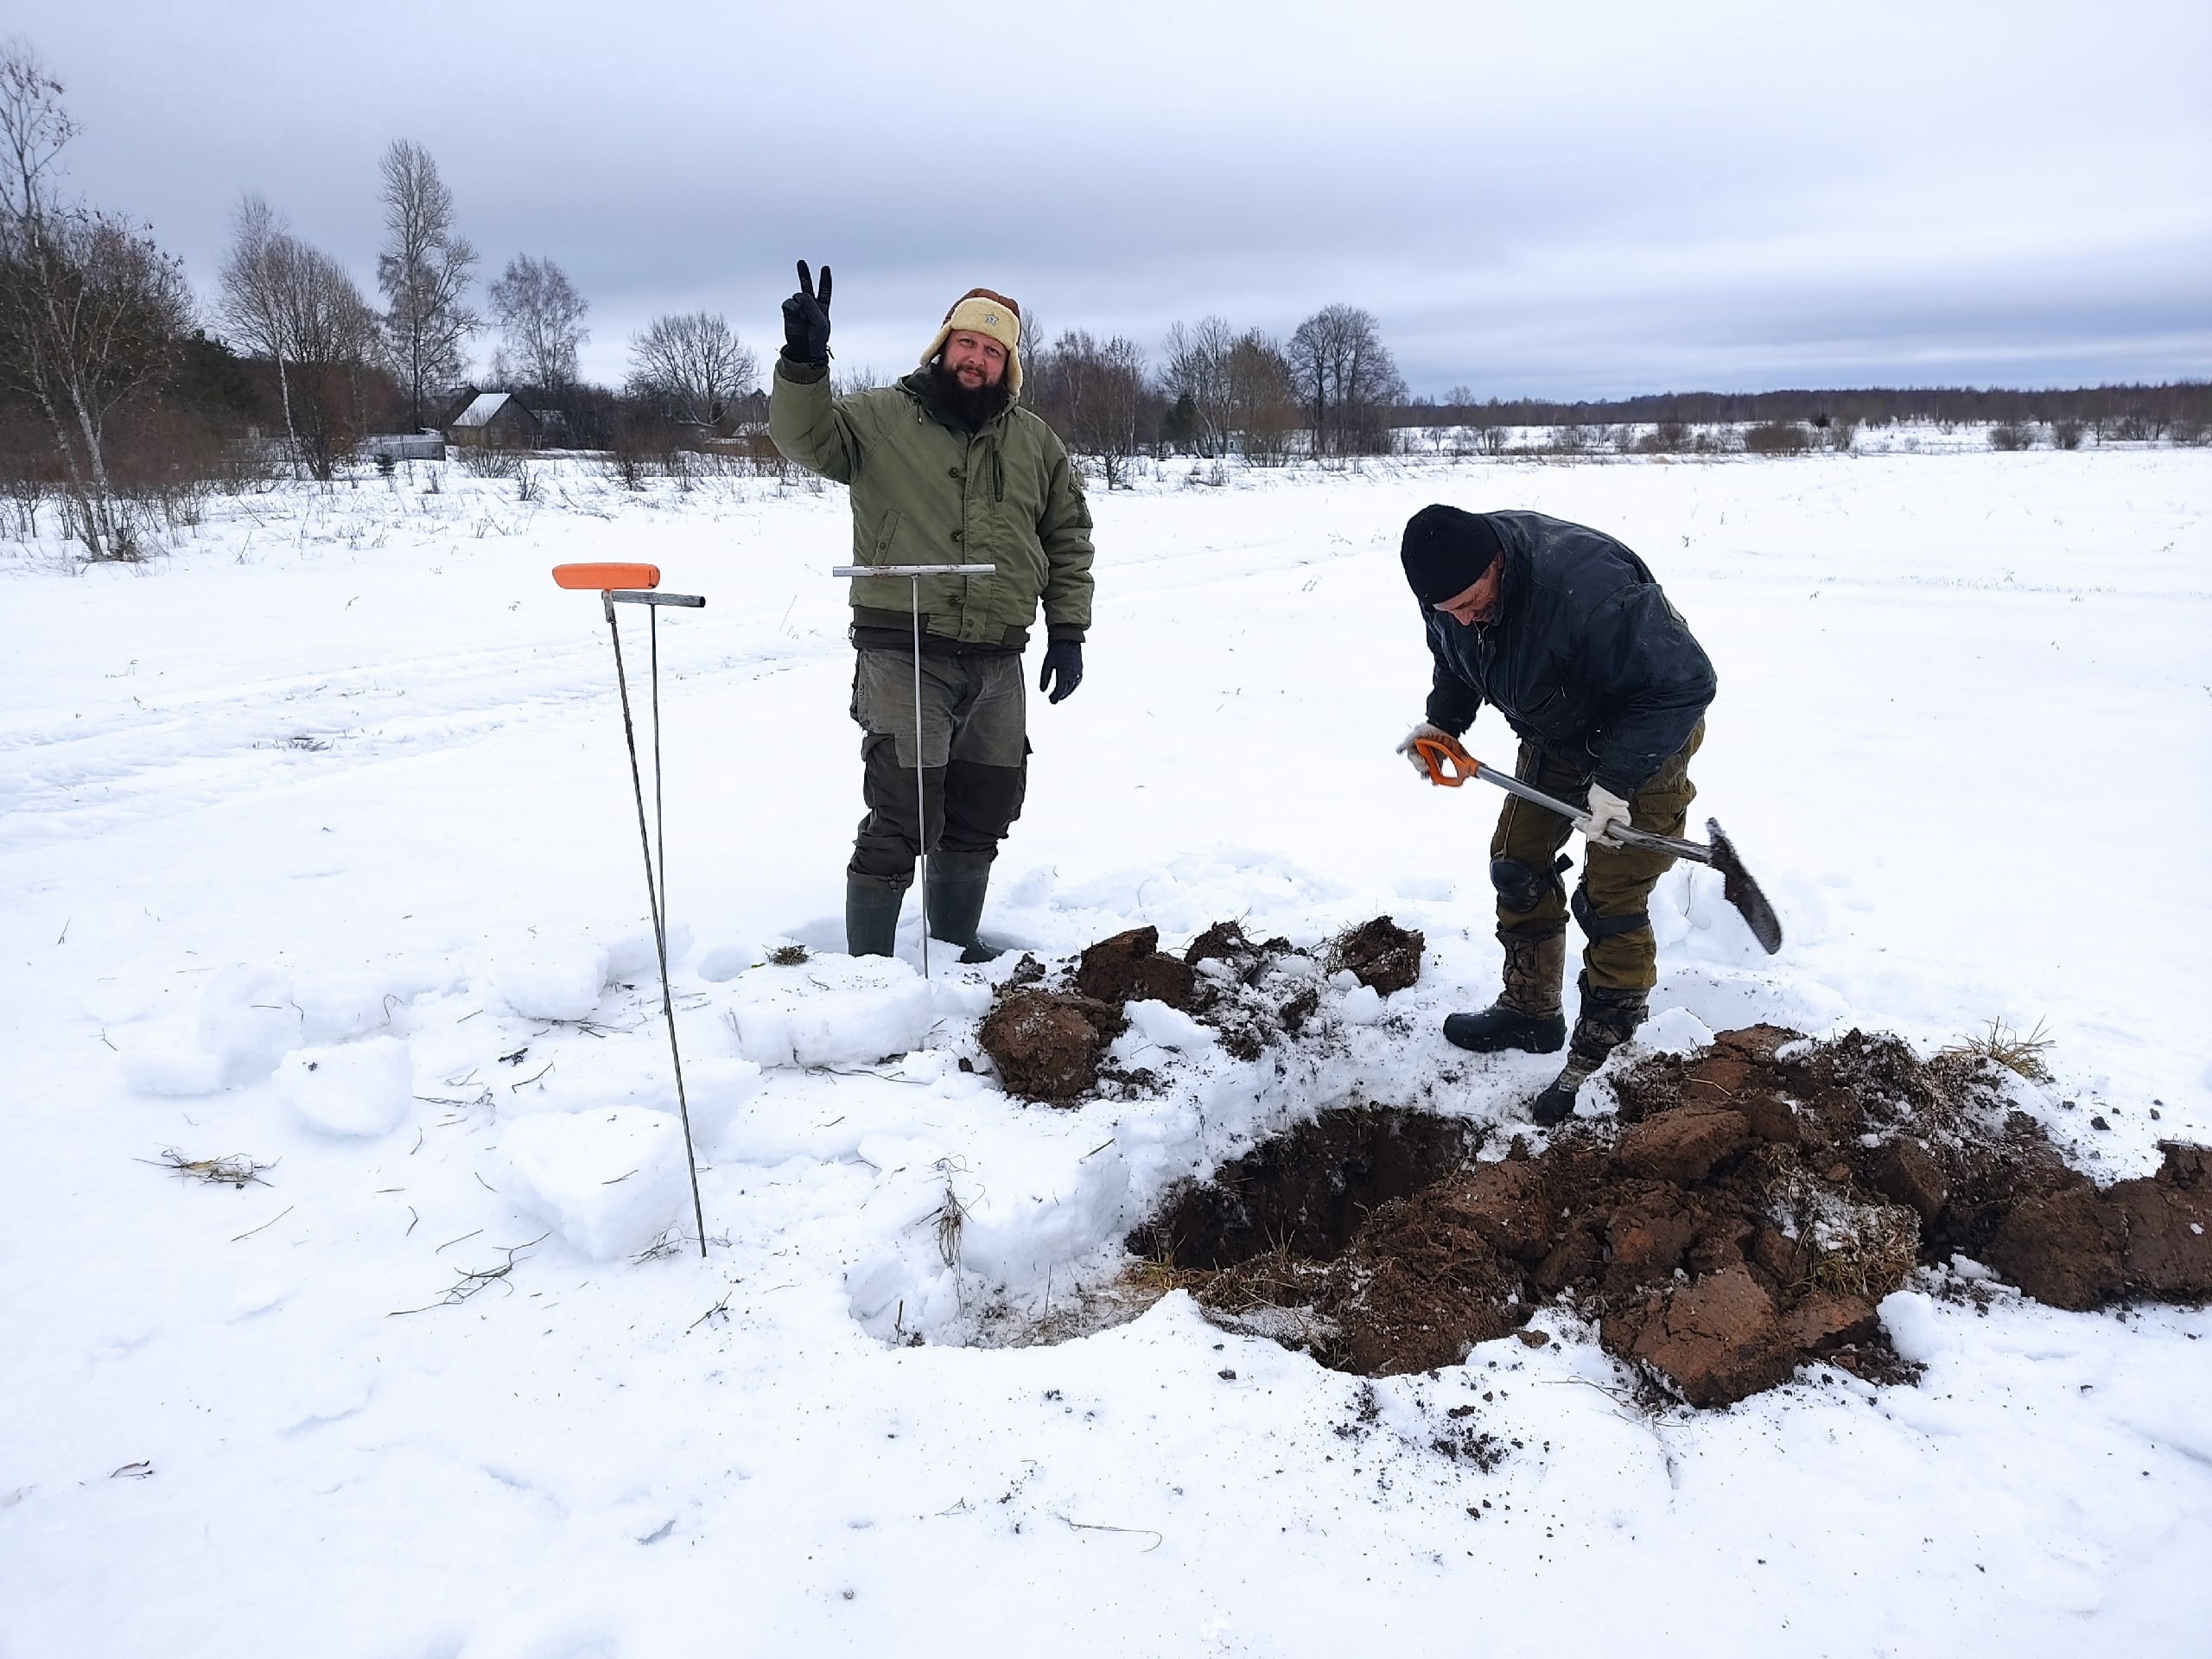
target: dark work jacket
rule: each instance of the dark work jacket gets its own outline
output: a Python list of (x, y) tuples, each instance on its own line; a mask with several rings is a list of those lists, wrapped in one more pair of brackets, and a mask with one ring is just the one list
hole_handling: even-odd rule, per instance
[(1505, 560), (1500, 612), (1489, 624), (1465, 626), (1425, 605), (1421, 608), (1434, 667), (1426, 718), (1456, 736), (1471, 727), (1484, 700), (1499, 709), (1521, 740), (1576, 766), (1616, 795), (1627, 799), (1682, 747), (1715, 695), (1716, 677), (1708, 658), (1638, 555), (1602, 532), (1529, 511), (1483, 514), (1499, 536)]

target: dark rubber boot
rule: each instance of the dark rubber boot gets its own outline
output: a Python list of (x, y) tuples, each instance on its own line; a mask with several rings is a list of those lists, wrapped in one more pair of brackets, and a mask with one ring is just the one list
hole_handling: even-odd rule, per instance
[(894, 955), (896, 932), (905, 891), (849, 875), (845, 916), (849, 953), (855, 957)]
[(937, 854), (928, 861), (925, 896), (927, 924), (932, 938), (963, 947), (961, 961), (970, 963), (992, 960), (1002, 952), (978, 942), (978, 929), (989, 882), (992, 860), (969, 855)]
[(1648, 992), (1592, 989), (1586, 973), (1581, 981), (1582, 1000), (1567, 1064), (1559, 1076), (1531, 1103), (1531, 1119), (1541, 1127), (1554, 1127), (1572, 1116), (1581, 1085), (1619, 1045), (1628, 1040), (1645, 1019), (1648, 1009)]
[(1540, 1053), (1555, 1052), (1565, 1044), (1567, 1033), (1560, 1005), (1566, 937), (1563, 932), (1537, 937), (1504, 935), (1505, 959), (1501, 995), (1490, 1008), (1476, 1013), (1455, 1013), (1446, 1017), (1442, 1029), (1447, 1040), (1464, 1049), (1484, 1053), (1510, 1050)]

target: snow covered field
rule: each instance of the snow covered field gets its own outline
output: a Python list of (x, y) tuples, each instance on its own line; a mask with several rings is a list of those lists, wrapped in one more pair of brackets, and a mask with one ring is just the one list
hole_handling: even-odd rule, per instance
[[(989, 990), (978, 970), (755, 963), (781, 943), (833, 951), (859, 779), (843, 623), (844, 496), (750, 479), (627, 496), (584, 462), (539, 469), (538, 493), (446, 472), (226, 501), (157, 564), (72, 575), (54, 547), (0, 545), (0, 1034), (10, 1065), (0, 1128), (0, 1656), (321, 1654), (412, 1659), (814, 1653), (1335, 1655), (1402, 1640), (1449, 1653), (2201, 1653), (2212, 1616), (2212, 1314), (1906, 1304), (1896, 1334), (1929, 1370), (1915, 1389), (1821, 1372), (1723, 1413), (1640, 1414), (1587, 1334), (1548, 1313), (1552, 1344), (1486, 1344), (1461, 1369), (1368, 1383), (1210, 1325), (1179, 1293), (1129, 1324), (1058, 1345), (995, 1346), (1117, 1263), (1120, 1237), (1168, 1184), (1338, 1098), (1414, 1102), (1444, 1055), (1438, 1020), (1491, 995), (1487, 791), (1428, 790), (1391, 751), (1423, 700), (1427, 664), (1395, 556), (1402, 521), (1425, 502), (1535, 508), (1611, 530), (1647, 556), (1718, 664), (1722, 691), (1694, 776), (1782, 911), (1790, 944), (1764, 958), (1698, 872), (1662, 884), (1660, 1018), (1676, 1036), (1768, 1019), (1813, 1032), (1895, 1029), (1925, 1052), (2002, 1020), (2050, 1035), (2054, 1086), (2023, 1096), (2079, 1160), (2115, 1177), (2148, 1173), (2159, 1137), (2212, 1140), (2212, 1036), (2194, 949), (2212, 925), (2212, 451), (1818, 456), (1764, 462), (1403, 463), (1096, 496), (1099, 601), (1082, 692), (1033, 715), (1033, 784), (985, 919), (995, 937), (1053, 953), (1147, 921), (1176, 945), (1216, 918), (1308, 944), (1383, 911), (1429, 938), (1422, 982), (1382, 1004), (1331, 989), (1338, 1058), (1306, 1068), (1240, 1064), (1164, 1020), (1122, 1040), (1171, 1079), (1156, 1100), (1026, 1109), (960, 1067)], [(662, 626), (670, 879), (711, 1256), (646, 1251), (688, 1209), (610, 658), (595, 598), (552, 588), (554, 562), (645, 558), (710, 603)], [(1510, 1122), (1553, 1063), (1504, 1056), (1439, 1106)], [(1446, 1410), (1510, 1449), (1489, 1471), (1432, 1449)], [(170, 1173), (163, 1152), (270, 1166), (237, 1189)], [(1486, 714), (1469, 745), (1510, 763), (1510, 741)]]

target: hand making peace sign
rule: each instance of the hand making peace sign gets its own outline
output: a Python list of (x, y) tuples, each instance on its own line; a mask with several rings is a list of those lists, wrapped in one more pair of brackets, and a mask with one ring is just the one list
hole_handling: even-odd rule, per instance
[(830, 325), (829, 315), (833, 276), (826, 264), (822, 269), (817, 289), (804, 259), (796, 263), (799, 290), (783, 302), (782, 308), (786, 337), (783, 355), (791, 361), (825, 365), (828, 360)]

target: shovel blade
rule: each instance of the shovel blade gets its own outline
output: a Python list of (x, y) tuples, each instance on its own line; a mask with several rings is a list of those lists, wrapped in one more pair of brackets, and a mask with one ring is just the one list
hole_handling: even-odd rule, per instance
[(1717, 820), (1708, 818), (1706, 825), (1711, 845), (1711, 866), (1722, 874), (1725, 898), (1740, 913), (1757, 941), (1769, 955), (1777, 952), (1783, 942), (1783, 930), (1777, 915)]

